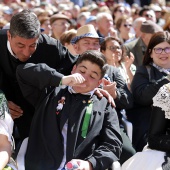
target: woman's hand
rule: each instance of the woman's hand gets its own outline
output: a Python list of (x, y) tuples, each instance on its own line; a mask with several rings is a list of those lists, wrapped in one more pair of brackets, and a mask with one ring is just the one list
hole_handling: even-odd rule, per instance
[(132, 64), (133, 64), (135, 58), (132, 52), (130, 52), (130, 56), (126, 56), (124, 59), (126, 69), (130, 69), (131, 65)]
[(113, 98), (114, 99), (118, 98), (117, 97), (117, 90), (116, 92), (117, 88), (116, 85), (118, 84), (115, 82), (110, 82), (110, 81), (105, 79), (105, 78), (102, 79), (103, 89), (106, 90)]

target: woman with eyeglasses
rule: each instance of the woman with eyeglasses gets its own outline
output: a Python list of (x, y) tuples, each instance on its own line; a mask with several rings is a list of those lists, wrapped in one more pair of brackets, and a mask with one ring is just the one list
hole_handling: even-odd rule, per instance
[(119, 69), (127, 84), (128, 89), (130, 90), (131, 83), (136, 70), (136, 66), (133, 64), (134, 58), (133, 54), (131, 53), (130, 52), (130, 56), (125, 56), (125, 54), (122, 45), (121, 41), (119, 39), (112, 37), (107, 37), (101, 45), (101, 49), (100, 47), (101, 52), (105, 55), (107, 63), (108, 64), (117, 67)]
[[(121, 43), (118, 38), (112, 37), (106, 37), (104, 41), (101, 44), (100, 50), (104, 55), (106, 59), (107, 64), (111, 65), (120, 69), (120, 72), (123, 76), (127, 83), (128, 81), (126, 89), (128, 86), (129, 80), (132, 78), (135, 71), (135, 68), (132, 68), (131, 65), (133, 63), (134, 57), (132, 56), (129, 58), (127, 58), (127, 62), (124, 62), (122, 61), (123, 57), (123, 50), (121, 44)], [(121, 165), (122, 164), (128, 159), (133, 156), (136, 152), (132, 145), (132, 143), (128, 136), (124, 126), (120, 121), (120, 122), (121, 135), (123, 140), (123, 144), (122, 153), (119, 161)], [(121, 111), (125, 111), (118, 108), (120, 107), (117, 107), (117, 110), (116, 110), (119, 116), (119, 121), (120, 119), (121, 121), (122, 114), (121, 116)], [(106, 79), (108, 78), (106, 74), (104, 78)], [(105, 82), (106, 81), (103, 81), (103, 85)], [(129, 73), (129, 77), (128, 75)]]
[(147, 52), (144, 59), (144, 64), (143, 68), (146, 66), (151, 67), (147, 74), (146, 68), (142, 72), (142, 67), (137, 71), (138, 81), (140, 78), (140, 85), (139, 83), (135, 86), (140, 92), (138, 96), (136, 95), (134, 96), (138, 97), (138, 102), (141, 102), (141, 104), (151, 106), (152, 104), (151, 118), (149, 126), (147, 143), (149, 144), (144, 148), (143, 152), (139, 152), (132, 157), (128, 160), (122, 165), (122, 170), (137, 170), (135, 169), (142, 170), (170, 170), (170, 34), (167, 32), (157, 32), (152, 38), (148, 46)]
[(132, 24), (133, 20), (132, 17), (129, 17), (125, 15), (125, 16), (120, 17), (117, 21), (116, 24), (116, 28), (118, 31), (118, 36), (120, 39), (122, 43), (123, 43), (133, 40), (135, 38), (135, 34), (133, 32)]
[(143, 64), (142, 66), (138, 67), (134, 76), (131, 86), (132, 93), (134, 97), (135, 106), (136, 106), (131, 112), (127, 112), (128, 119), (132, 122), (133, 126), (133, 144), (135, 148), (137, 151), (141, 151), (146, 144), (147, 143), (148, 135), (148, 131), (149, 127), (152, 108), (153, 102), (152, 100), (160, 88), (161, 87), (165, 84), (167, 84), (170, 80), (170, 35), (167, 31), (154, 33), (150, 40), (144, 57)]

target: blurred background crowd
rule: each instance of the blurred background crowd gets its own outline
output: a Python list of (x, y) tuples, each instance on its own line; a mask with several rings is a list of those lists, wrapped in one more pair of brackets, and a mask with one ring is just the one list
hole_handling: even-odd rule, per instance
[[(148, 0), (144, 1), (136, 0), (129, 0), (125, 1), (121, 0), (118, 1), (112, 0), (99, 1), (85, 0), (28, 0), (24, 1), (18, 0), (0, 0), (0, 29), (9, 28), (9, 23), (11, 18), (14, 14), (23, 10), (24, 9), (29, 9), (33, 11), (38, 17), (40, 21), (42, 29), (42, 33), (47, 34), (59, 40), (61, 36), (64, 33), (71, 35), (75, 34), (77, 29), (82, 26), (86, 24), (93, 24), (97, 31), (99, 35), (103, 37), (109, 36), (118, 36), (121, 40), (124, 43), (140, 36), (138, 30), (139, 24), (135, 24), (135, 20), (140, 17), (146, 18), (146, 20), (151, 20), (162, 26), (164, 30), (170, 30), (170, 1), (160, 0)], [(62, 39), (61, 42), (67, 44), (69, 43)]]

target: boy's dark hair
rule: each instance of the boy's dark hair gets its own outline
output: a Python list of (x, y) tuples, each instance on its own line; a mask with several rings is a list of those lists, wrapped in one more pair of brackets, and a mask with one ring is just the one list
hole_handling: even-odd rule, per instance
[(86, 60), (90, 61), (90, 62), (95, 64), (98, 65), (101, 70), (101, 78), (104, 77), (105, 74), (107, 69), (108, 69), (108, 65), (106, 64), (106, 60), (104, 55), (100, 52), (96, 50), (87, 50), (87, 51), (81, 54), (78, 59), (76, 63), (76, 66), (80, 64), (81, 63), (83, 62), (81, 61), (86, 61)]

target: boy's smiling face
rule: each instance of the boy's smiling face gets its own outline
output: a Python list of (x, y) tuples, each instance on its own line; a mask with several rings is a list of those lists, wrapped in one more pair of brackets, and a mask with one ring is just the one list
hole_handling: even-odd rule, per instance
[(78, 93), (84, 93), (92, 91), (94, 89), (99, 86), (102, 81), (101, 75), (101, 70), (99, 66), (98, 65), (87, 60), (83, 60), (81, 63), (76, 66), (76, 65), (73, 67), (72, 74), (76, 73), (80, 73), (85, 79), (85, 81), (86, 82), (82, 83), (86, 85), (86, 87), (76, 87), (76, 86), (72, 88)]

